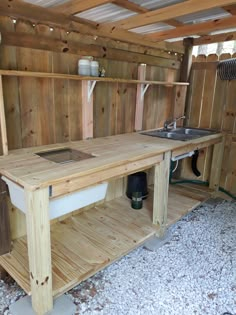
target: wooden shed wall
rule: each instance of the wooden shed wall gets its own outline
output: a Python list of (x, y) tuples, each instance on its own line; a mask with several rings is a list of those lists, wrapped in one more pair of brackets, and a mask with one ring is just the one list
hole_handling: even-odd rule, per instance
[[(217, 74), (215, 61), (233, 58), (236, 57), (228, 54), (223, 54), (219, 57), (216, 55), (209, 55), (208, 57), (201, 55), (194, 59), (191, 72), (190, 85), (187, 98), (187, 126), (217, 129), (227, 134), (226, 139), (220, 186), (232, 193), (236, 194), (236, 166), (235, 162), (236, 150), (236, 80), (230, 81), (221, 81)], [(211, 149), (202, 150), (198, 162), (198, 167), (203, 175), (198, 179), (208, 180), (212, 153)], [(182, 168), (182, 177), (196, 179), (191, 170), (190, 163), (190, 159), (184, 161)]]
[[(81, 128), (82, 124), (81, 113), (81, 82), (69, 80), (56, 80), (45, 78), (3, 77), (3, 85), (9, 149), (34, 146), (81, 139)], [(134, 131), (136, 84), (127, 84), (98, 82), (94, 92), (94, 137), (98, 137)], [(72, 74), (77, 74), (77, 63), (80, 56), (74, 54), (62, 53), (10, 46), (0, 46), (0, 69), (9, 69)], [(144, 119), (144, 129), (160, 127), (167, 118), (171, 118), (173, 111), (173, 92), (175, 88), (160, 86), (150, 86), (145, 96)], [(55, 28), (51, 32), (49, 27), (44, 25), (34, 25), (28, 22), (19, 20), (14, 24), (10, 18), (0, 17), (0, 29), (12, 32), (21, 32), (61, 38), (61, 30)], [(106, 76), (118, 78), (137, 79), (138, 63), (96, 58), (106, 68)], [(166, 80), (171, 79), (177, 81), (179, 77), (179, 70), (147, 65), (147, 80)], [(79, 35), (73, 34), (74, 39)]]

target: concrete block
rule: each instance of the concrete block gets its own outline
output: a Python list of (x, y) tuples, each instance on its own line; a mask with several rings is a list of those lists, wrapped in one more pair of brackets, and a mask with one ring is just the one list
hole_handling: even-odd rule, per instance
[[(63, 295), (58, 298), (54, 300), (54, 306), (52, 311), (47, 313), (46, 315), (74, 315), (76, 311), (76, 306), (69, 297), (65, 296), (67, 295)], [(9, 309), (12, 315), (36, 315), (36, 314), (33, 309), (31, 303), (31, 297), (27, 296), (20, 299), (11, 305), (10, 305)]]

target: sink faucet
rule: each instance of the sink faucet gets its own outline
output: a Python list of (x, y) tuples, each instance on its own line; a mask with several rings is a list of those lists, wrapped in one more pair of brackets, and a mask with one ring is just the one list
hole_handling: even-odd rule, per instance
[(171, 127), (173, 126), (174, 129), (176, 129), (176, 125), (177, 121), (179, 121), (181, 119), (185, 119), (186, 116), (184, 115), (182, 116), (181, 116), (177, 118), (176, 118), (172, 121), (171, 122), (167, 121), (165, 121), (164, 125), (164, 129), (166, 130)]

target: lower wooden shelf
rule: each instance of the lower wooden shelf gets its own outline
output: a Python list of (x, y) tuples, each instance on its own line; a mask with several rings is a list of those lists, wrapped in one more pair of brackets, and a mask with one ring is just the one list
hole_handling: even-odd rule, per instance
[[(125, 197), (116, 199), (94, 208), (56, 223), (51, 228), (52, 257), (53, 279), (53, 296), (57, 297), (121, 257), (140, 245), (153, 236), (158, 231), (158, 227), (152, 224), (152, 192), (144, 203), (144, 207), (140, 210), (133, 210), (130, 206), (130, 201)], [(211, 192), (205, 187), (196, 187), (193, 185), (179, 185), (170, 187), (168, 207), (168, 225), (172, 224), (203, 201), (211, 197)], [(27, 247), (27, 242), (26, 237), (22, 237), (13, 242), (13, 248), (11, 252), (0, 257), (0, 263), (3, 267), (30, 296), (30, 286)]]

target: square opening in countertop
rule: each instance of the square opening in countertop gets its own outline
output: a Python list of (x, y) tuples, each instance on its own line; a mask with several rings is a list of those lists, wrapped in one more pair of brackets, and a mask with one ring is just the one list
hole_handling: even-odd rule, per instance
[(37, 155), (48, 160), (52, 161), (56, 163), (64, 164), (74, 162), (80, 161), (94, 157), (93, 155), (69, 148), (62, 148), (64, 149), (59, 149), (47, 151), (36, 153), (36, 155)]

